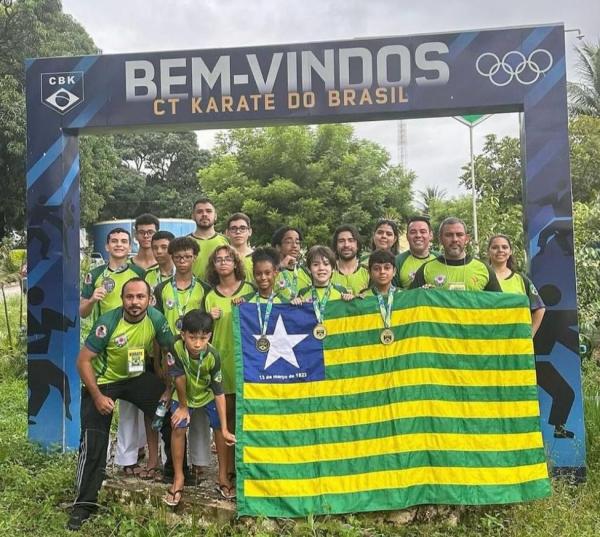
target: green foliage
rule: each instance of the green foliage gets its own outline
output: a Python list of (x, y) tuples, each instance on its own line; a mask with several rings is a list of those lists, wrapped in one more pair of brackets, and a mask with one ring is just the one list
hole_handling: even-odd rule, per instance
[(339, 124), (314, 127), (299, 126), (233, 130), (219, 136), (213, 164), (198, 173), (201, 189), (214, 200), (221, 215), (242, 211), (249, 215), (253, 223), (253, 244), (267, 244), (274, 229), (283, 224), (299, 226), (305, 234), (306, 244), (329, 244), (334, 227), (344, 222), (355, 223), (365, 237), (371, 232), (376, 219), (384, 215), (397, 219), (408, 216), (412, 211), (410, 202), (414, 173), (390, 165), (388, 153), (377, 144), (355, 138), (352, 126)]
[[(0, 126), (0, 181), (4, 194), (0, 199), (0, 237), (15, 229), (23, 229), (25, 224), (25, 128), (24, 63), (26, 58), (97, 53), (97, 49), (85, 30), (71, 17), (63, 13), (60, 0), (20, 0), (12, 3), (11, 7), (0, 7)], [(98, 169), (106, 162), (100, 161), (91, 167)], [(83, 207), (88, 207), (84, 198)]]
[(576, 48), (578, 59), (577, 71), (581, 82), (574, 83), (568, 82), (569, 108), (571, 115), (584, 115), (600, 117), (600, 40), (596, 43), (585, 43), (580, 47)]
[(594, 117), (580, 115), (571, 119), (569, 124), (570, 146), (570, 157), (573, 195), (573, 200), (589, 203), (595, 201), (600, 193), (600, 116)]

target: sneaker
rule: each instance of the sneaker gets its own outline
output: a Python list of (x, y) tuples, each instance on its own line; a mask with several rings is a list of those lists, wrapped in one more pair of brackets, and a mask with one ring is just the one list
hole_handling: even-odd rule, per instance
[(77, 506), (72, 509), (71, 515), (67, 524), (67, 529), (73, 531), (78, 531), (86, 520), (90, 518), (92, 514), (89, 510)]

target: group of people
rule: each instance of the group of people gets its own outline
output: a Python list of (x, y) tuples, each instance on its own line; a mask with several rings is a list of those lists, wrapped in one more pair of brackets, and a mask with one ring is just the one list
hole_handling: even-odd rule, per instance
[[(466, 254), (469, 237), (463, 220), (448, 217), (439, 227), (440, 254), (432, 252), (433, 231), (428, 218), (416, 215), (407, 221), (406, 235), (409, 250), (398, 252), (399, 228), (393, 220), (383, 219), (376, 223), (369, 252), (363, 255), (360, 234), (354, 225), (344, 224), (335, 229), (330, 246), (316, 245), (308, 249), (302, 263), (303, 235), (297, 227), (283, 226), (274, 231), (270, 246), (251, 248), (252, 226), (247, 214), (235, 213), (226, 220), (224, 235), (215, 231), (217, 212), (209, 198), (201, 198), (192, 205), (196, 231), (181, 238), (160, 229), (159, 219), (146, 213), (135, 220), (134, 233), (140, 250), (130, 259), (132, 237), (125, 228), (113, 228), (106, 237), (107, 263), (90, 271), (83, 280), (80, 305), (80, 317), (94, 316), (94, 324), (78, 356), (77, 365), (82, 381), (81, 412), (81, 439), (76, 481), (77, 496), (68, 526), (77, 530), (97, 509), (97, 498), (105, 473), (110, 427), (116, 400), (120, 400), (115, 461), (128, 476), (172, 482), (163, 499), (170, 507), (179, 504), (185, 485), (197, 482), (210, 462), (212, 441), (219, 461), (217, 491), (226, 499), (235, 499), (235, 374), (232, 309), (242, 302), (256, 303), (261, 333), (257, 339), (257, 350), (268, 351), (268, 339), (264, 337), (272, 304), (312, 302), (317, 322), (313, 334), (318, 340), (328, 336), (322, 322), (328, 300), (354, 300), (376, 295), (382, 312), (382, 344), (391, 343), (388, 326), (395, 293), (423, 287), (451, 290), (500, 291), (527, 294), (531, 304), (533, 333), (539, 328), (545, 307), (530, 279), (514, 270), (510, 238), (500, 234), (490, 238), (488, 252), (490, 265)], [(162, 435), (165, 463), (161, 465), (157, 429)], [(148, 449), (145, 468), (139, 464)]]

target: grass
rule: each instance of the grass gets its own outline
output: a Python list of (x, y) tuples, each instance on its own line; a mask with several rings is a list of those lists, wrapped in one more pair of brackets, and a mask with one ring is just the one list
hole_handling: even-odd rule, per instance
[[(420, 516), (419, 521), (403, 526), (397, 526), (385, 521), (386, 513), (332, 517), (309, 517), (298, 521), (260, 519), (236, 522), (230, 526), (172, 514), (161, 505), (124, 505), (101, 496), (101, 501), (105, 506), (99, 516), (85, 526), (85, 535), (104, 536), (137, 536), (160, 537), (205, 535), (211, 537), (252, 535), (258, 537), (385, 537), (389, 536), (462, 537), (473, 536), (506, 537), (594, 537), (600, 534), (600, 403), (595, 397), (600, 391), (600, 368), (596, 360), (586, 360), (583, 370), (587, 443), (588, 481), (575, 487), (564, 480), (555, 480), (553, 496), (544, 500), (509, 506), (467, 507), (461, 512), (459, 524), (455, 524), (447, 514), (428, 520), (426, 516)], [(75, 454), (46, 454), (27, 441), (27, 382), (24, 377), (25, 365), (24, 349), (22, 345), (7, 353), (6, 334), (0, 333), (0, 460), (0, 535), (64, 536), (69, 507), (74, 498), (73, 485), (76, 459)], [(13, 326), (18, 327), (18, 301), (14, 299), (9, 302)]]

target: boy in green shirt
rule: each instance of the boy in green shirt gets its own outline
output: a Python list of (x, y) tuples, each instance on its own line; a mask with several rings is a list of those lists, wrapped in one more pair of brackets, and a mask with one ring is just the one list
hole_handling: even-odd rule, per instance
[(213, 321), (209, 314), (196, 310), (192, 310), (185, 314), (182, 320), (181, 333), (167, 354), (167, 361), (170, 377), (174, 378), (175, 392), (170, 406), (172, 431), (171, 436), (171, 446), (174, 470), (174, 482), (163, 499), (166, 504), (173, 507), (178, 505), (182, 496), (184, 484), (183, 462), (184, 458), (186, 430), (195, 415), (202, 413), (206, 415), (213, 430), (219, 465), (217, 491), (226, 499), (235, 499), (235, 490), (228, 476), (225, 460), (227, 448), (235, 443), (235, 437), (228, 431), (226, 417), (226, 401), (221, 383), (222, 379), (220, 356), (216, 349), (208, 343), (212, 335)]

